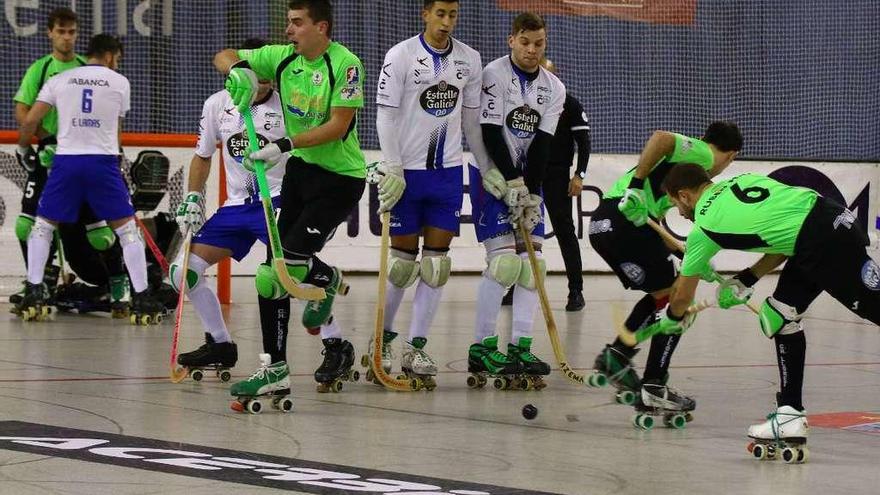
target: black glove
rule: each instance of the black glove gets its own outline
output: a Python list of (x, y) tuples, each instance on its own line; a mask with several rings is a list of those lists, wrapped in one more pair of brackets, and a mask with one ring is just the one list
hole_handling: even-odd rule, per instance
[(20, 166), (21, 166), (29, 173), (33, 172), (40, 166), (40, 162), (38, 154), (30, 145), (26, 146), (19, 146), (15, 153), (16, 158)]

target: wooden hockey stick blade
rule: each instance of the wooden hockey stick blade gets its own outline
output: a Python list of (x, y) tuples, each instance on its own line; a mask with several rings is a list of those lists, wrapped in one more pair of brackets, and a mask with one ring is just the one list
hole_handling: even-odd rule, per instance
[(372, 345), (371, 368), (374, 375), (384, 387), (397, 391), (413, 391), (409, 380), (400, 380), (393, 378), (386, 373), (382, 365), (382, 351), (384, 335), (384, 309), (386, 298), (388, 263), (388, 258), (390, 247), (390, 212), (382, 212), (381, 217), (382, 229), (381, 233), (380, 262), (378, 278), (378, 295), (376, 305), (376, 320)]
[(186, 275), (188, 270), (190, 245), (192, 237), (191, 229), (187, 229), (184, 242), (182, 249), (183, 260), (181, 270), (181, 281), (179, 285), (179, 292), (177, 304), (175, 311), (175, 326), (173, 331), (170, 364), (170, 380), (174, 383), (180, 383), (186, 377), (188, 373), (187, 369), (179, 366), (177, 361), (179, 338), (182, 320), (182, 314), (185, 300), (185, 296), (187, 285)]
[(583, 385), (588, 385), (589, 383), (582, 374), (578, 373), (568, 364), (563, 347), (559, 339), (556, 325), (546, 292), (543, 275), (539, 268), (533, 244), (531, 240), (531, 235), (525, 228), (521, 221), (518, 228), (526, 248), (530, 265), (536, 282), (535, 284), (538, 292), (540, 304), (555, 357), (560, 368), (564, 375), (571, 381)]
[(293, 297), (297, 299), (303, 300), (316, 301), (326, 299), (326, 293), (324, 289), (319, 287), (305, 287), (295, 282), (289, 275), (287, 271), (287, 266), (283, 259), (273, 259), (273, 267), (278, 275), (279, 281), (284, 289)]
[(169, 264), (167, 260), (143, 222), (136, 214), (134, 218), (143, 235), (145, 241), (149, 249), (160, 265), (164, 275), (168, 275), (169, 271)]

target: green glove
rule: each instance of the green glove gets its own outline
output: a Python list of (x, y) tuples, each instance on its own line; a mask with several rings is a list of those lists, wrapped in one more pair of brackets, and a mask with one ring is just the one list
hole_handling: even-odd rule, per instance
[(745, 269), (732, 277), (721, 282), (716, 291), (716, 296), (719, 308), (728, 309), (735, 306), (747, 303), (755, 291), (752, 287), (758, 280), (749, 269)]
[(247, 61), (240, 61), (233, 65), (226, 79), (225, 86), (230, 95), (233, 102), (239, 111), (251, 106), (255, 99), (259, 83), (256, 75)]
[(38, 152), (38, 155), (41, 165), (46, 168), (51, 168), (52, 166), (55, 154), (56, 155), (57, 145), (48, 145)]
[(618, 204), (618, 208), (623, 215), (631, 222), (637, 226), (642, 226), (647, 223), (648, 213), (645, 191), (642, 189), (628, 188)]
[(670, 311), (670, 306), (667, 305), (667, 310), (662, 316), (658, 312), (654, 323), (649, 324), (635, 332), (636, 341), (641, 342), (647, 340), (657, 334), (674, 335), (681, 335), (692, 325), (696, 317), (696, 313), (687, 313), (680, 318), (673, 316)]

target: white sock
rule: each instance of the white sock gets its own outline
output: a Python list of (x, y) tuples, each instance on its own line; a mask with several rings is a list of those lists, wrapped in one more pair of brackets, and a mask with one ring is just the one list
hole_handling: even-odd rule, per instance
[(190, 254), (188, 269), (198, 274), (199, 282), (193, 289), (188, 290), (187, 295), (192, 303), (204, 327), (211, 335), (215, 342), (220, 343), (229, 342), (231, 337), (223, 318), (219, 301), (213, 290), (202, 279), (205, 270), (210, 266), (205, 260), (194, 254)]
[(427, 336), (443, 293), (443, 286), (435, 288), (428, 285), (420, 278), (415, 294), (413, 305), (413, 312), (409, 332), (409, 342), (412, 342), (414, 338)]
[(501, 308), (501, 301), (506, 291), (505, 287), (493, 279), (484, 274), (481, 278), (480, 284), (478, 288), (476, 313), (475, 342), (480, 344), (484, 338), (496, 334), (496, 329), (497, 318)]
[(512, 304), (513, 321), (512, 322), (512, 333), (511, 342), (518, 343), (519, 337), (527, 336), (531, 336), (533, 324), (539, 302), (537, 290), (532, 290), (524, 288), (523, 286), (517, 285), (514, 290)]
[(337, 338), (341, 338), (343, 337), (341, 328), (338, 323), (335, 316), (331, 321), (321, 326), (320, 333), (322, 339)]
[(145, 249), (144, 243), (140, 236), (135, 221), (131, 220), (115, 230), (120, 242), (123, 252), (123, 257), (130, 279), (133, 288), (136, 293), (142, 292), (148, 288)]
[(386, 330), (393, 331), (393, 323), (405, 293), (406, 289), (398, 287), (389, 282), (386, 282), (386, 296), (383, 329)]
[(35, 222), (27, 241), (28, 262), (27, 267), (27, 280), (32, 284), (38, 284), (43, 282), (45, 265), (49, 257), (55, 227), (43, 219), (38, 217)]

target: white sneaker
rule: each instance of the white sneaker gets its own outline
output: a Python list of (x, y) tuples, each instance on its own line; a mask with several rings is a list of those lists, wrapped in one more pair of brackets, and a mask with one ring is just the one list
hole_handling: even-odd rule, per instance
[(809, 432), (809, 427), (805, 411), (802, 412), (790, 406), (781, 406), (775, 412), (770, 414), (765, 422), (750, 426), (748, 430), (748, 436), (754, 439), (769, 440), (778, 440), (801, 439), (805, 442)]

